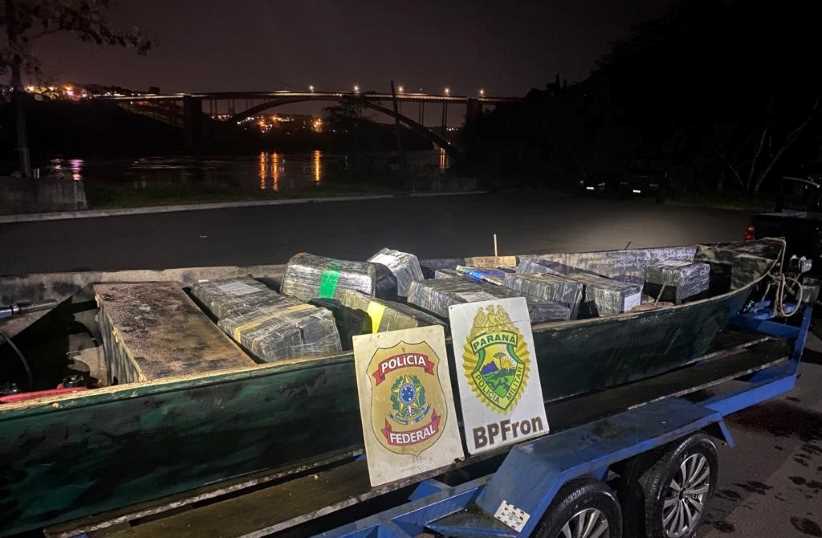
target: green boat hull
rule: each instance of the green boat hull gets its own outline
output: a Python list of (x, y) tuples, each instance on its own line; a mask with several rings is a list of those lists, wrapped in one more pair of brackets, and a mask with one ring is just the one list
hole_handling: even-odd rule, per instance
[[(175, 494), (213, 483), (361, 447), (362, 439), (352, 354), (344, 354), (332, 358), (272, 364), (244, 370), (144, 384), (115, 386), (59, 398), (17, 404), (0, 409), (0, 526), (0, 535), (12, 534)], [(606, 318), (535, 325), (534, 339), (546, 403), (606, 389), (683, 367), (707, 351), (715, 336), (743, 306), (758, 279), (739, 289), (684, 305)]]

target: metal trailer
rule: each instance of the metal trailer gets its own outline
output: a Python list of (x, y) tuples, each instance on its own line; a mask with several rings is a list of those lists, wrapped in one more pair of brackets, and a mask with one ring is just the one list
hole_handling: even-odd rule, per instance
[[(132, 512), (122, 511), (45, 530), (47, 536), (79, 536), (93, 531), (95, 536), (151, 536), (161, 533), (184, 535), (263, 536), (267, 535), (306, 536), (319, 528), (321, 536), (331, 538), (375, 538), (432, 535), (471, 537), (538, 537), (584, 538), (658, 536), (691, 537), (718, 482), (717, 440), (735, 446), (724, 417), (790, 391), (795, 385), (813, 310), (805, 305), (792, 324), (773, 321), (762, 309), (739, 316), (730, 322), (735, 331), (730, 346), (701, 358), (695, 364), (639, 385), (606, 391), (609, 406), (625, 404), (625, 411), (599, 416), (592, 399), (547, 408), (555, 433), (516, 445), (497, 455), (499, 466), (477, 477), (466, 472), (470, 466), (481, 468), (495, 457), (471, 458), (447, 471), (470, 476), (467, 481), (451, 480), (441, 470), (388, 487), (370, 488), (364, 478), (365, 464), (362, 457), (345, 465), (308, 470), (305, 475), (240, 495), (233, 489), (230, 498), (210, 504), (201, 491), (192, 505), (178, 498)], [(563, 416), (574, 414), (577, 425), (563, 428)], [(313, 524), (332, 517), (336, 528)], [(392, 499), (387, 506), (385, 501), (358, 511), (358, 507), (387, 498)]]

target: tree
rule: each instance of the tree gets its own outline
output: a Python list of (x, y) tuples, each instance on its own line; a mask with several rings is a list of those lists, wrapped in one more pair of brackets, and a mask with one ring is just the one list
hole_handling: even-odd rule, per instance
[(71, 34), (82, 41), (102, 45), (135, 48), (139, 54), (146, 54), (152, 45), (136, 27), (126, 32), (113, 29), (105, 15), (111, 4), (111, 0), (2, 0), (0, 15), (0, 26), (4, 29), (7, 40), (5, 46), (0, 49), (0, 74), (9, 73), (13, 101), (16, 112), (17, 136), (20, 170), (26, 178), (31, 176), (24, 110), (23, 72), (40, 74), (40, 62), (33, 52), (32, 47), (37, 40), (48, 35), (63, 33)]

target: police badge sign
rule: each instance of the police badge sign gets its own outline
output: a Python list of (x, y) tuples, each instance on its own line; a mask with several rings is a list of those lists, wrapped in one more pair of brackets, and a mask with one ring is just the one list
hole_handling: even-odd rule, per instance
[(445, 349), (443, 327), (427, 327), (357, 336), (353, 339), (361, 415), (371, 486), (378, 485), (447, 465), (464, 456), (459, 437)]
[(548, 426), (534, 350), (533, 338), (525, 298), (513, 298), (454, 305), (449, 308), (466, 444), (471, 454), (518, 442), (528, 438), (548, 433)]

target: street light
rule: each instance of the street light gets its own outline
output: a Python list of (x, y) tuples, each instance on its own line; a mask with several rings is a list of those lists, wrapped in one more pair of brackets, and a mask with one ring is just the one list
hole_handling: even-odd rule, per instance
[(309, 85), (309, 90), (312, 94), (313, 93), (315, 89), (314, 85)]
[(450, 95), (450, 88), (446, 87), (444, 90), (444, 94), (447, 96)]
[(479, 95), (480, 97), (484, 97), (485, 95), (485, 91), (484, 89), (480, 89), (479, 91)]
[(353, 88), (354, 92), (355, 93), (359, 93), (360, 89), (360, 88), (358, 84), (354, 84)]
[(398, 93), (403, 93), (404, 89), (405, 88), (401, 85), (399, 85), (397, 89)]

